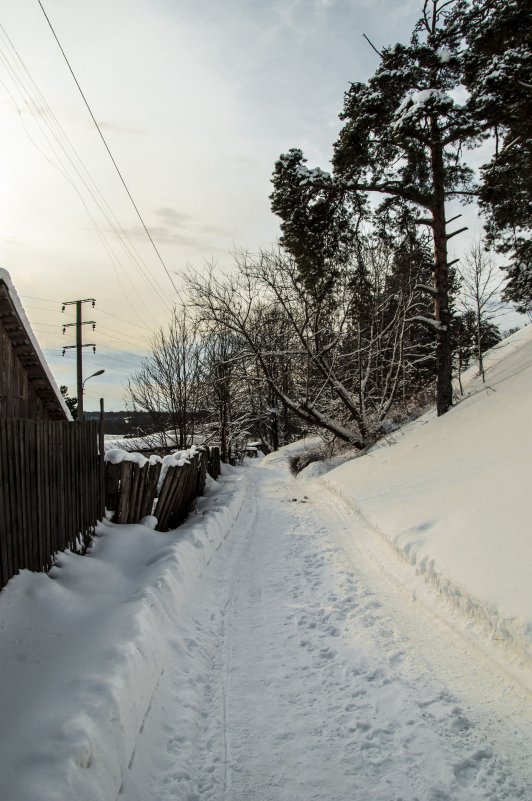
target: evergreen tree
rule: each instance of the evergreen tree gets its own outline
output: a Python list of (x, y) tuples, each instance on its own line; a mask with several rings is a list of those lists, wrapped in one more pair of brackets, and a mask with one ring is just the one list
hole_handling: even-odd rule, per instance
[(65, 403), (71, 414), (73, 419), (76, 420), (77, 418), (77, 412), (78, 402), (77, 397), (73, 397), (69, 396), (68, 391), (68, 387), (65, 385), (60, 385), (60, 392), (65, 401)]
[(300, 149), (291, 149), (288, 153), (282, 154), (276, 163), (272, 179), (274, 190), (270, 196), (272, 211), (282, 218), (280, 244), (296, 261), (301, 279), (306, 288), (322, 300), (332, 289), (340, 268), (349, 258), (355, 234), (355, 222), (353, 212), (346, 202), (346, 194), (342, 186), (327, 173), (318, 168), (310, 170)]
[[(463, 84), (461, 49), (464, 31), (460, 20), (465, 8), (463, 0), (425, 0), (421, 19), (416, 26), (409, 46), (399, 44), (382, 50), (380, 67), (366, 83), (353, 83), (345, 95), (344, 109), (341, 115), (344, 125), (335, 147), (333, 163), (335, 176), (324, 179), (324, 172), (306, 169), (301, 151), (292, 150), (277, 162), (271, 208), (282, 217), (283, 243), (298, 258), (290, 237), (295, 232), (298, 246), (310, 249), (313, 255), (319, 243), (308, 238), (305, 226), (300, 224), (301, 208), (305, 224), (308, 220), (309, 198), (318, 193), (326, 208), (330, 197), (342, 198), (341, 217), (332, 219), (344, 222), (346, 210), (364, 212), (369, 194), (376, 193), (384, 198), (382, 209), (417, 210), (417, 223), (429, 226), (432, 232), (434, 255), (431, 284), (423, 287), (433, 300), (433, 318), (420, 313), (418, 320), (436, 337), (437, 389), (437, 408), (440, 415), (452, 404), (449, 290), (448, 239), (461, 231), (448, 232), (445, 203), (451, 198), (467, 199), (474, 195), (471, 171), (462, 159), (462, 148), (482, 139), (482, 127), (471, 112), (469, 101), (459, 104), (451, 94)], [(335, 233), (327, 243), (334, 248), (341, 225), (327, 225), (326, 229)], [(314, 262), (314, 276), (327, 269), (327, 261)]]
[(532, 308), (532, 244), (529, 233), (532, 214), (532, 78), (531, 13), (530, 4), (524, 0), (474, 0), (463, 18), (467, 47), (464, 52), (465, 82), (471, 93), (470, 103), (475, 117), (479, 124), (490, 128), (494, 135), (495, 149), (493, 157), (481, 170), (480, 203), (487, 217), (488, 244), (495, 244), (499, 252), (511, 255), (512, 261), (508, 268), (510, 278), (505, 294), (507, 299), (517, 303), (521, 312)]
[(449, 294), (449, 268), (446, 242), (459, 231), (448, 233), (445, 201), (456, 196), (466, 199), (472, 195), (472, 173), (461, 157), (462, 148), (481, 138), (481, 127), (474, 121), (468, 102), (459, 105), (450, 94), (462, 84), (462, 71), (460, 54), (461, 34), (456, 15), (463, 10), (463, 3), (425, 0), (423, 14), (408, 46), (400, 44), (382, 50), (380, 67), (367, 83), (353, 83), (345, 96), (344, 110), (341, 116), (345, 123), (335, 147), (334, 164), (336, 175), (355, 192), (376, 192), (387, 196), (386, 204), (402, 203), (421, 210), (424, 216), (417, 222), (428, 224), (432, 231), (434, 246), (433, 285), (426, 288), (434, 300), (434, 320), (420, 314), (418, 320), (435, 333), (437, 340), (437, 407), (439, 415), (447, 411), (452, 402)]

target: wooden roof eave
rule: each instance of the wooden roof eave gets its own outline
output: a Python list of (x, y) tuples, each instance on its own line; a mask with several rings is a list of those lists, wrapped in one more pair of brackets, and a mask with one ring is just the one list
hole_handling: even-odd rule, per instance
[(11, 342), (13, 349), (27, 373), (29, 382), (33, 390), (47, 411), (52, 420), (68, 420), (67, 416), (48, 377), (47, 373), (22, 321), (10, 296), (8, 288), (2, 280), (0, 280), (0, 322)]

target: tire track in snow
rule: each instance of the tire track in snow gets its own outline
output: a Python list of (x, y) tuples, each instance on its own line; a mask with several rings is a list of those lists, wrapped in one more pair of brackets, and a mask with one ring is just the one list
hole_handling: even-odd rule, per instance
[[(229, 597), (223, 609), (223, 649), (224, 653), (223, 668), (221, 675), (223, 739), (224, 752), (223, 759), (224, 768), (223, 789), (223, 799), (226, 801), (228, 792), (230, 788), (230, 736), (229, 732), (227, 702), (230, 687), (231, 655), (232, 643), (231, 639), (234, 598), (241, 576), (246, 565), (244, 561), (241, 570), (232, 581)], [(247, 537), (247, 551), (255, 536), (257, 524), (258, 498), (258, 489), (256, 484), (253, 488), (253, 518), (249, 527), (249, 533)]]
[(249, 492), (232, 531), (205, 572), (182, 615), (182, 628), (175, 633), (174, 663), (167, 666), (172, 679), (159, 693), (158, 706), (165, 710), (164, 731), (156, 732), (157, 715), (152, 715), (151, 742), (146, 728), (143, 742), (149, 753), (134, 763), (132, 780), (138, 782), (138, 789), (124, 797), (129, 801), (397, 801), (523, 801), (528, 797), (518, 759), (494, 748), (481, 725), (443, 681), (430, 675), (430, 663), (409, 639), (412, 630), (400, 625), (405, 602), (384, 589), (386, 583), (345, 544), (364, 533), (355, 517), (345, 518), (339, 535), (339, 516), (326, 512), (319, 495), (306, 502), (300, 486), (282, 470), (258, 468), (249, 469)]

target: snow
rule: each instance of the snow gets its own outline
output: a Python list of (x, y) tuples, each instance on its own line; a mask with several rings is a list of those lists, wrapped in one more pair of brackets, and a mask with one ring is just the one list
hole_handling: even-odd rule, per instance
[[(532, 585), (530, 579), (532, 548), (529, 498), (532, 439), (529, 423), (530, 401), (532, 394), (532, 326), (527, 326), (495, 347), (485, 359), (486, 384), (477, 375), (474, 366), (462, 378), (467, 395), (450, 413), (438, 419), (422, 418), (407, 435), (397, 434), (389, 445), (379, 447), (365, 457), (342, 465), (320, 480), (364, 516), (379, 536), (384, 536), (427, 582), (454, 607), (461, 609), (469, 625), (479, 625), (529, 672), (532, 665)], [(527, 678), (532, 689), (530, 672)]]
[(151, 455), (147, 457), (137, 452), (128, 451), (118, 448), (111, 448), (105, 451), (104, 461), (113, 464), (118, 464), (124, 461), (133, 461), (141, 467), (148, 463), (153, 464), (164, 461), (162, 458), (156, 455)]
[(294, 480), (287, 471), (288, 456), (323, 444), (319, 438), (299, 443), (239, 468), (225, 467), (219, 482), (207, 478), (206, 494), (189, 520), (175, 532), (157, 533), (152, 515), (138, 525), (101, 524), (88, 556), (63, 553), (48, 576), (21, 571), (0, 594), (0, 705), (4, 734), (0, 742), (0, 798), (12, 801), (116, 801), (301, 801), (519, 801), (532, 797), (530, 708), (531, 618), (529, 487), (531, 440), (528, 411), (532, 385), (532, 329), (531, 325), (500, 344), (485, 358), (486, 385), (471, 371), (462, 378), (468, 394), (445, 417), (424, 416), (369, 452), (317, 477), (309, 468)]
[(392, 125), (393, 129), (399, 127), (402, 123), (415, 117), (419, 114), (425, 114), (427, 103), (432, 106), (437, 105), (443, 107), (452, 107), (454, 103), (453, 99), (444, 91), (433, 88), (429, 88), (422, 90), (409, 92), (403, 100), (395, 113), (396, 120)]
[(0, 798), (10, 801), (99, 801), (115, 799), (155, 689), (164, 674), (168, 632), (175, 626), (175, 615), (204, 566), (224, 538), (242, 503), (244, 484), (240, 477), (227, 476), (206, 499), (199, 499), (197, 516), (172, 534), (153, 532), (153, 519), (147, 520), (149, 526), (101, 524), (89, 556), (62, 553), (49, 576), (22, 571), (1, 593), (1, 641), (0, 658), (2, 721), (4, 734), (0, 744)]
[(446, 64), (451, 60), (453, 56), (450, 50), (446, 48), (440, 48), (437, 52), (437, 56), (441, 64)]
[(58, 401), (66, 415), (66, 420), (72, 420), (72, 417), (63, 397), (60, 392), (54, 379), (24, 310), (23, 306), (12, 282), (9, 272), (5, 268), (0, 268), (0, 280), (4, 282), (8, 290), (9, 294), (32, 345), (50, 384), (54, 391)]

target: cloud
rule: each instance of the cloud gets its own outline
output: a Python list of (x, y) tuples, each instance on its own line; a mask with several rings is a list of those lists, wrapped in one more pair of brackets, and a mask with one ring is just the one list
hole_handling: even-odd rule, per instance
[(162, 207), (157, 210), (156, 215), (166, 227), (170, 227), (179, 228), (190, 221), (190, 216), (172, 207)]
[(227, 230), (220, 226), (205, 223), (172, 207), (161, 207), (156, 213), (163, 225), (151, 230), (158, 231), (161, 237), (167, 237), (166, 241), (171, 241), (175, 238), (176, 242), (180, 237), (184, 242), (187, 236), (179, 231), (185, 227), (188, 233), (194, 232), (197, 234), (206, 235), (210, 234), (228, 236)]
[[(212, 251), (217, 250), (227, 250), (227, 246), (223, 247), (213, 243), (212, 239), (222, 237), (226, 239), (231, 238), (231, 233), (223, 227), (204, 223), (178, 211), (170, 207), (165, 207), (157, 210), (157, 217), (162, 221), (162, 225), (149, 225), (148, 229), (154, 241), (159, 244), (167, 244)], [(130, 240), (146, 241), (146, 233), (143, 227), (139, 225), (123, 229)], [(114, 229), (107, 229), (107, 234), (115, 234)]]
[(97, 123), (99, 124), (100, 129), (119, 133), (123, 133), (137, 135), (144, 135), (147, 133), (145, 129), (137, 127), (129, 127), (121, 126), (110, 122), (102, 121)]

